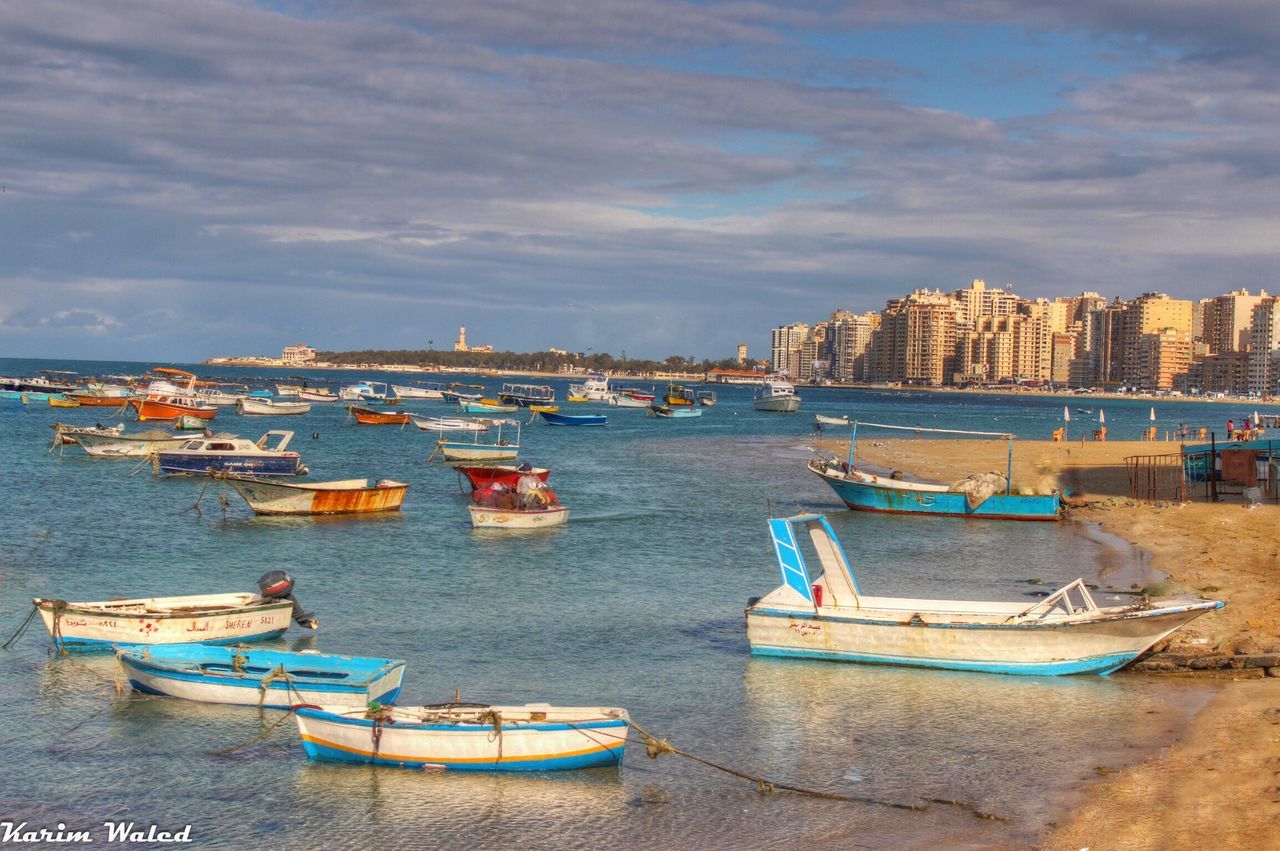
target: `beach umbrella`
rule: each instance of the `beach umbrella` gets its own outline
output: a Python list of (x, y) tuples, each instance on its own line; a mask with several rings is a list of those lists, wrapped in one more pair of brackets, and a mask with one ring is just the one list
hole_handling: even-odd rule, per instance
[(1151, 422), (1156, 422), (1156, 415), (1153, 406), (1150, 410), (1149, 418)]
[(1106, 420), (1105, 419), (1105, 412), (1101, 409), (1099, 409), (1099, 416), (1098, 420), (1099, 424), (1105, 424)]
[(1063, 414), (1063, 418), (1064, 422), (1070, 422), (1070, 415), (1068, 407), (1064, 405)]
[(1253, 415), (1253, 425), (1256, 427), (1260, 425), (1260, 418), (1259, 414), (1256, 409)]

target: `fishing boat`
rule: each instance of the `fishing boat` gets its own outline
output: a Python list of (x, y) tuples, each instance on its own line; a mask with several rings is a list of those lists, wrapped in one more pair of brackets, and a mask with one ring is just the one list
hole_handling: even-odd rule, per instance
[[(1099, 607), (1080, 578), (1029, 606), (1022, 602), (981, 602), (864, 596), (832, 527), (821, 514), (769, 520), (769, 529), (783, 584), (763, 597), (749, 601), (746, 611), (747, 638), (753, 654), (1028, 675), (1107, 674), (1120, 668), (1186, 623), (1224, 604), (1216, 601), (1145, 601), (1125, 606)], [(823, 572), (811, 577), (795, 530), (806, 531)]]
[(10, 391), (20, 395), (24, 394), (33, 399), (46, 400), (49, 395), (64, 395), (77, 391), (76, 380), (77, 372), (44, 369), (38, 376), (23, 378), (14, 378), (0, 377), (0, 390)]
[(271, 571), (259, 579), (259, 593), (242, 593), (124, 599), (93, 602), (69, 602), (61, 599), (35, 598), (33, 602), (56, 647), (63, 650), (106, 650), (115, 645), (144, 644), (229, 644), (274, 638), (284, 633), (292, 620), (305, 627), (316, 629), (316, 616), (304, 611), (293, 595), (294, 581), (285, 571)]
[(304, 388), (302, 385), (286, 384), (275, 384), (276, 396), (281, 397), (298, 398)]
[(454, 465), (454, 469), (466, 477), (473, 491), (488, 487), (497, 481), (509, 488), (516, 489), (521, 476), (532, 475), (546, 483), (550, 472), (548, 468), (534, 467), (527, 463), (519, 465)]
[(409, 484), (384, 479), (371, 486), (368, 479), (356, 479), (309, 483), (286, 482), (239, 474), (229, 473), (221, 477), (243, 497), (256, 515), (317, 515), (367, 513), (400, 510)]
[(755, 410), (767, 412), (792, 413), (798, 411), (801, 401), (801, 397), (795, 394), (794, 385), (777, 379), (765, 380), (759, 389), (753, 397), (753, 406)]
[(206, 404), (218, 407), (234, 407), (240, 400), (249, 396), (250, 390), (247, 385), (212, 381), (195, 381), (194, 386), (194, 391), (197, 397)]
[(311, 403), (304, 401), (280, 401), (269, 399), (244, 398), (237, 401), (237, 410), (242, 415), (303, 415), (309, 412), (311, 408)]
[(620, 388), (616, 388), (614, 392), (618, 395), (627, 397), (647, 403), (652, 403), (656, 398), (655, 392), (647, 392), (639, 388), (625, 387)]
[(379, 707), (376, 711), (338, 706), (300, 707), (294, 713), (305, 752), (310, 759), (453, 771), (541, 771), (621, 765), (630, 717), (624, 708), (557, 707), (546, 704), (515, 706), (460, 703), (405, 707)]
[(468, 507), (473, 528), (525, 530), (544, 528), (562, 525), (568, 521), (569, 509), (562, 505), (536, 509), (510, 509), (472, 504)]
[(155, 367), (152, 372), (185, 379), (185, 386), (163, 379), (153, 381), (149, 384), (145, 397), (129, 399), (140, 421), (159, 420), (173, 420), (183, 415), (191, 415), (206, 420), (214, 418), (218, 408), (199, 398), (195, 392), (196, 378), (194, 374), (182, 370), (160, 367)]
[(678, 384), (669, 384), (664, 396), (664, 401), (666, 405), (670, 407), (691, 406), (696, 405), (696, 396), (695, 391)]
[(298, 398), (303, 401), (310, 402), (334, 402), (339, 400), (339, 395), (326, 388), (313, 388), (303, 387), (298, 392)]
[(82, 447), (88, 455), (95, 457), (146, 457), (163, 450), (176, 448), (191, 439), (189, 435), (175, 434), (157, 429), (148, 429), (130, 433), (117, 433), (111, 429), (99, 429), (95, 428), (76, 432), (76, 443)]
[(420, 383), (416, 386), (390, 385), (392, 389), (398, 397), (409, 399), (419, 399), (435, 401), (443, 401), (442, 389), (443, 385), (432, 383)]
[(696, 407), (671, 406), (654, 404), (649, 406), (649, 411), (651, 415), (660, 418), (696, 418), (702, 416), (702, 410)]
[(459, 410), (464, 413), (513, 413), (519, 410), (519, 406), (514, 404), (503, 404), (497, 399), (484, 398), (478, 401), (460, 400), (458, 404)]
[[(470, 441), (462, 440), (439, 439), (430, 458), (440, 455), (445, 461), (499, 461), (512, 460), (518, 457), (521, 425), (517, 420), (503, 419), (496, 419), (488, 421), (496, 428), (491, 429), (494, 433), (492, 442), (480, 443), (480, 432), (475, 432)], [(516, 439), (514, 443), (503, 437), (503, 426), (515, 425), (516, 431)]]
[(558, 411), (559, 407), (556, 405), (529, 405), (528, 410), (535, 413), (548, 412), (553, 413)]
[(711, 407), (716, 405), (718, 400), (717, 394), (714, 391), (706, 390), (695, 391), (695, 397), (698, 405), (702, 407)]
[(361, 381), (343, 388), (338, 393), (340, 400), (347, 401), (379, 402), (386, 403), (391, 398), (387, 384), (382, 382)]
[(414, 415), (404, 411), (380, 411), (355, 405), (349, 405), (347, 409), (358, 425), (406, 425), (410, 423)]
[(50, 448), (59, 444), (66, 445), (78, 445), (80, 435), (89, 434), (95, 434), (105, 436), (118, 436), (122, 434), (124, 429), (123, 423), (108, 427), (99, 424), (89, 427), (74, 426), (56, 421), (51, 426), (55, 433)]
[(614, 393), (609, 396), (607, 402), (611, 407), (630, 408), (645, 408), (649, 406), (651, 400), (648, 401), (620, 393)]
[(412, 415), (412, 422), (420, 429), (425, 431), (448, 432), (483, 432), (489, 429), (491, 420), (475, 418), (441, 417), (428, 417)]
[(570, 401), (594, 401), (607, 402), (611, 393), (608, 377), (602, 373), (588, 373), (584, 381), (579, 384), (570, 384), (568, 391)]
[(820, 428), (823, 426), (830, 426), (847, 427), (851, 424), (848, 416), (835, 417), (818, 414), (815, 417), (815, 427)]
[(502, 403), (528, 407), (532, 405), (547, 405), (555, 402), (555, 393), (552, 387), (544, 385), (533, 385), (504, 383), (499, 393), (499, 398)]
[(479, 401), (483, 397), (484, 385), (466, 384), (456, 382), (441, 391), (441, 396), (445, 402)]
[(548, 425), (557, 426), (605, 426), (607, 422), (607, 415), (568, 415), (555, 412), (542, 411), (538, 414)]
[(158, 471), (166, 475), (199, 475), (228, 472), (243, 473), (261, 476), (283, 476), (306, 475), (307, 469), (301, 462), (299, 454), (286, 449), (295, 432), (274, 430), (267, 432), (256, 441), (225, 434), (189, 439), (177, 448), (159, 451), (156, 456)]
[[(1059, 493), (1039, 494), (1014, 493), (1012, 485), (1012, 434), (909, 427), (852, 421), (851, 426), (850, 449), (847, 460), (840, 462), (833, 458), (812, 458), (807, 467), (826, 482), (848, 507), (855, 510), (985, 519), (1028, 520), (1053, 521), (1061, 518), (1061, 499)], [(950, 485), (908, 480), (897, 474), (883, 475), (858, 468), (854, 462), (858, 428), (871, 428), (1005, 439), (1009, 442), (1009, 457), (1006, 476), (993, 473), (970, 476)]]
[(80, 407), (80, 402), (73, 398), (63, 394), (58, 394), (48, 396), (48, 403), (50, 407), (59, 408), (75, 408)]
[(69, 397), (79, 402), (82, 407), (101, 407), (120, 408), (126, 405), (133, 396), (131, 389), (126, 387), (116, 387), (101, 385), (90, 385), (85, 388), (70, 392)]
[(372, 701), (390, 705), (398, 697), (405, 668), (404, 660), (259, 649), (240, 646), (228, 647), (197, 645), (163, 645), (151, 647), (130, 647), (118, 651), (116, 657), (132, 687), (140, 692), (208, 703), (287, 709), (296, 704), (321, 704), (365, 709)]

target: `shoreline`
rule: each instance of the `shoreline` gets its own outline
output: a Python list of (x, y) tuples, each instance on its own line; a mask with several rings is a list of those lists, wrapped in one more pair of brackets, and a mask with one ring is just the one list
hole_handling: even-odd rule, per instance
[[(1114, 676), (1184, 676), (1212, 678), (1222, 686), (1157, 752), (1113, 773), (1100, 765), (1099, 776), (1077, 787), (1083, 801), (1063, 801), (1064, 812), (1039, 833), (1037, 847), (1059, 851), (1082, 848), (1254, 847), (1280, 823), (1280, 666), (1280, 597), (1274, 590), (1280, 577), (1280, 553), (1273, 530), (1280, 506), (1268, 503), (1251, 510), (1236, 496), (1222, 502), (1139, 502), (1130, 498), (1125, 456), (1148, 454), (1152, 444), (1139, 441), (1073, 444), (1021, 440), (1015, 449), (1014, 482), (1031, 483), (1039, 493), (1052, 486), (1069, 495), (1069, 521), (1096, 526), (1103, 534), (1145, 552), (1145, 567), (1166, 577), (1149, 589), (1154, 595), (1200, 596), (1224, 600), (1228, 606), (1194, 622), (1155, 648), (1189, 663), (1165, 669), (1144, 661)], [(990, 441), (904, 440), (859, 441), (858, 460), (946, 483), (985, 469), (1004, 470), (1005, 448)], [(1271, 660), (1271, 667), (1236, 668), (1231, 660), (1242, 658)], [(1227, 660), (1226, 667), (1195, 671), (1197, 660)], [(818, 440), (817, 445), (847, 452), (848, 441)]]

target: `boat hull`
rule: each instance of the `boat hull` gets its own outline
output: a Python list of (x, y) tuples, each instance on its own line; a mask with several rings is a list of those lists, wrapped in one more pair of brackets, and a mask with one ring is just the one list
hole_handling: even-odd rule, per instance
[[(109, 650), (114, 645), (141, 644), (229, 644), (273, 638), (283, 634), (290, 624), (293, 608), (292, 602), (272, 602), (259, 605), (231, 604), (213, 611), (186, 613), (167, 611), (146, 611), (143, 605), (135, 611), (108, 611), (69, 604), (60, 610), (52, 600), (37, 601), (38, 611), (57, 648), (69, 651)], [(253, 595), (240, 595), (247, 602)], [(227, 595), (214, 595), (219, 599), (226, 599)]]
[(348, 409), (358, 425), (397, 425), (404, 426), (411, 422), (411, 414), (407, 412), (381, 412), (350, 405)]
[(106, 435), (78, 433), (75, 441), (92, 457), (146, 457), (154, 453), (175, 448), (186, 442), (190, 437), (182, 435), (148, 438), (141, 438), (130, 435)]
[(1116, 619), (1071, 623), (993, 625), (949, 622), (927, 623), (905, 613), (900, 620), (884, 620), (847, 614), (831, 615), (825, 610), (816, 617), (813, 610), (748, 609), (746, 616), (748, 641), (753, 655), (789, 657), (1025, 675), (1109, 674), (1127, 664), (1146, 649), (1217, 604), (1171, 608), (1155, 615), (1140, 613)]
[(243, 415), (258, 415), (263, 416), (286, 415), (303, 415), (309, 412), (311, 408), (311, 403), (305, 401), (295, 402), (278, 402), (248, 399), (241, 399), (236, 402), (239, 413)]
[[(259, 669), (257, 673), (211, 672), (165, 659), (134, 653), (119, 653), (117, 658), (132, 686), (138, 691), (200, 702), (285, 709), (300, 703), (321, 704), (350, 707), (364, 707), (375, 700), (385, 704), (394, 703), (400, 691), (405, 665), (401, 662), (387, 664), (381, 673), (364, 682), (327, 682), (295, 673), (324, 656), (308, 659), (308, 654), (231, 650), (223, 652), (228, 660), (237, 653), (245, 664)], [(282, 668), (287, 677), (271, 674), (276, 668)], [(254, 663), (264, 661), (266, 666)]]
[(755, 410), (764, 412), (793, 413), (798, 411), (802, 400), (795, 396), (782, 396), (780, 397), (758, 398), (752, 401)]
[(815, 471), (850, 509), (856, 510), (946, 517), (1013, 520), (1054, 521), (1061, 518), (1061, 500), (1058, 494), (1042, 495), (994, 494), (972, 507), (966, 493), (911, 490), (880, 486), (877, 482), (868, 483), (838, 478)]
[(446, 461), (490, 461), (513, 460), (517, 458), (519, 450), (518, 446), (502, 446), (486, 444), (462, 443), (439, 441), (437, 447), (440, 454)]
[(548, 425), (555, 426), (600, 427), (607, 425), (607, 415), (568, 415), (546, 411), (542, 411), (538, 413)]
[(457, 771), (548, 771), (619, 765), (622, 761), (627, 732), (625, 712), (621, 718), (581, 720), (569, 723), (543, 722), (457, 723), (377, 725), (363, 718), (349, 718), (319, 709), (301, 708), (295, 714), (304, 749), (311, 759), (418, 768), (433, 768)]
[(245, 499), (256, 515), (316, 515), (369, 513), (400, 510), (408, 488), (407, 484), (394, 483), (383, 487), (334, 488), (326, 489), (323, 482), (306, 486), (232, 478), (227, 478), (228, 483)]
[(520, 529), (531, 529), (546, 528), (562, 525), (567, 522), (569, 510), (563, 506), (540, 510), (513, 510), (473, 505), (468, 506), (473, 528)]
[(280, 456), (264, 455), (219, 455), (207, 452), (162, 451), (157, 454), (159, 471), (167, 475), (203, 475), (227, 472), (258, 476), (294, 476), (303, 474), (305, 470), (296, 453), (286, 453)]
[(99, 407), (120, 408), (128, 404), (133, 397), (131, 396), (112, 396), (88, 394), (72, 394), (71, 398), (79, 402), (80, 406), (85, 407)]

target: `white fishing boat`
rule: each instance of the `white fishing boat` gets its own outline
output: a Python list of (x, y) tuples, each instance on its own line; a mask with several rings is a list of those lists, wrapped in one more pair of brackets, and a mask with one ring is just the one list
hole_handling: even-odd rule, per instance
[(34, 598), (33, 603), (57, 647), (64, 650), (104, 650), (116, 645), (141, 644), (229, 644), (278, 637), (287, 629), (291, 620), (312, 629), (316, 628), (316, 617), (303, 611), (292, 594), (294, 580), (282, 571), (272, 571), (259, 580), (260, 594), (245, 593), (143, 598), (89, 602), (68, 602), (62, 599)]
[(361, 381), (355, 384), (342, 388), (338, 395), (342, 401), (362, 401), (369, 402), (373, 401), (388, 403), (390, 396), (388, 384), (383, 382)]
[[(515, 459), (519, 454), (521, 422), (515, 420), (505, 419), (493, 419), (488, 421), (492, 428), (492, 442), (480, 443), (480, 431), (473, 432), (470, 440), (459, 440), (444, 438), (438, 440), (429, 460), (439, 455), (447, 462), (470, 461), (505, 461)], [(503, 437), (504, 426), (512, 426), (516, 427), (516, 437), (514, 442)]]
[(303, 415), (309, 412), (312, 405), (306, 401), (282, 401), (264, 398), (243, 398), (238, 400), (236, 405), (239, 413), (243, 415)]
[(630, 717), (624, 708), (557, 707), (542, 703), (517, 706), (461, 704), (442, 704), (433, 706), (383, 707), (374, 713), (362, 708), (327, 706), (297, 708), (295, 715), (304, 748), (311, 759), (430, 769), (469, 771), (540, 771), (621, 765)]
[(276, 396), (283, 397), (297, 398), (304, 388), (302, 385), (286, 384), (275, 384)]
[(225, 647), (198, 645), (163, 645), (142, 647), (128, 647), (117, 651), (117, 659), (132, 686), (141, 692), (209, 703), (288, 709), (297, 703), (366, 708), (373, 701), (390, 705), (398, 696), (405, 668), (404, 660), (319, 654), (314, 652), (290, 652), (241, 646)]
[(645, 400), (636, 398), (622, 393), (612, 393), (607, 397), (607, 402), (611, 407), (628, 408), (636, 408), (643, 409), (649, 407), (649, 402)]
[(471, 521), (473, 528), (510, 529), (536, 529), (562, 525), (568, 521), (569, 509), (564, 506), (556, 506), (540, 509), (507, 509), (483, 506), (473, 504), (468, 506)]
[(409, 399), (420, 399), (438, 401), (444, 401), (440, 385), (422, 384), (417, 386), (390, 385), (392, 389), (398, 397)]
[(303, 401), (310, 402), (334, 402), (339, 400), (339, 395), (325, 388), (311, 388), (303, 387), (298, 392), (298, 398)]
[(55, 433), (51, 447), (60, 443), (64, 445), (77, 445), (79, 435), (89, 434), (110, 437), (117, 437), (123, 434), (124, 428), (123, 422), (111, 427), (106, 427), (99, 424), (95, 426), (87, 427), (74, 426), (56, 421), (51, 426)]
[(818, 414), (815, 417), (815, 426), (819, 428), (823, 426), (829, 426), (846, 427), (850, 425), (850, 421), (848, 416), (835, 417)]
[(771, 379), (762, 383), (760, 388), (753, 397), (753, 406), (755, 410), (767, 412), (792, 413), (798, 411), (801, 401), (801, 397), (795, 394), (794, 386), (787, 382), (777, 379)]
[(579, 384), (570, 384), (568, 390), (568, 396), (573, 400), (608, 402), (612, 394), (608, 377), (602, 373), (588, 373), (584, 381)]
[(244, 498), (254, 512), (261, 515), (317, 515), (367, 513), (400, 510), (409, 484), (382, 479), (371, 487), (368, 479), (357, 479), (309, 483), (298, 483), (234, 474), (225, 474), (223, 478)]
[[(1140, 602), (1124, 606), (1098, 607), (1082, 580), (1077, 579), (1035, 603), (944, 600), (864, 596), (830, 524), (821, 514), (769, 520), (770, 534), (784, 584), (763, 597), (750, 601), (746, 610), (747, 639), (753, 654), (1028, 675), (1107, 674), (1120, 668), (1173, 631), (1223, 603), (1197, 600)], [(806, 530), (823, 572), (812, 578), (794, 530)]]
[(176, 434), (158, 429), (147, 429), (129, 433), (112, 433), (108, 430), (93, 429), (76, 432), (76, 442), (92, 457), (146, 457), (163, 450), (176, 448), (192, 438), (188, 435)]
[(431, 417), (412, 415), (411, 419), (418, 428), (425, 431), (446, 432), (483, 432), (488, 430), (490, 426), (490, 421), (485, 419), (448, 417)]

